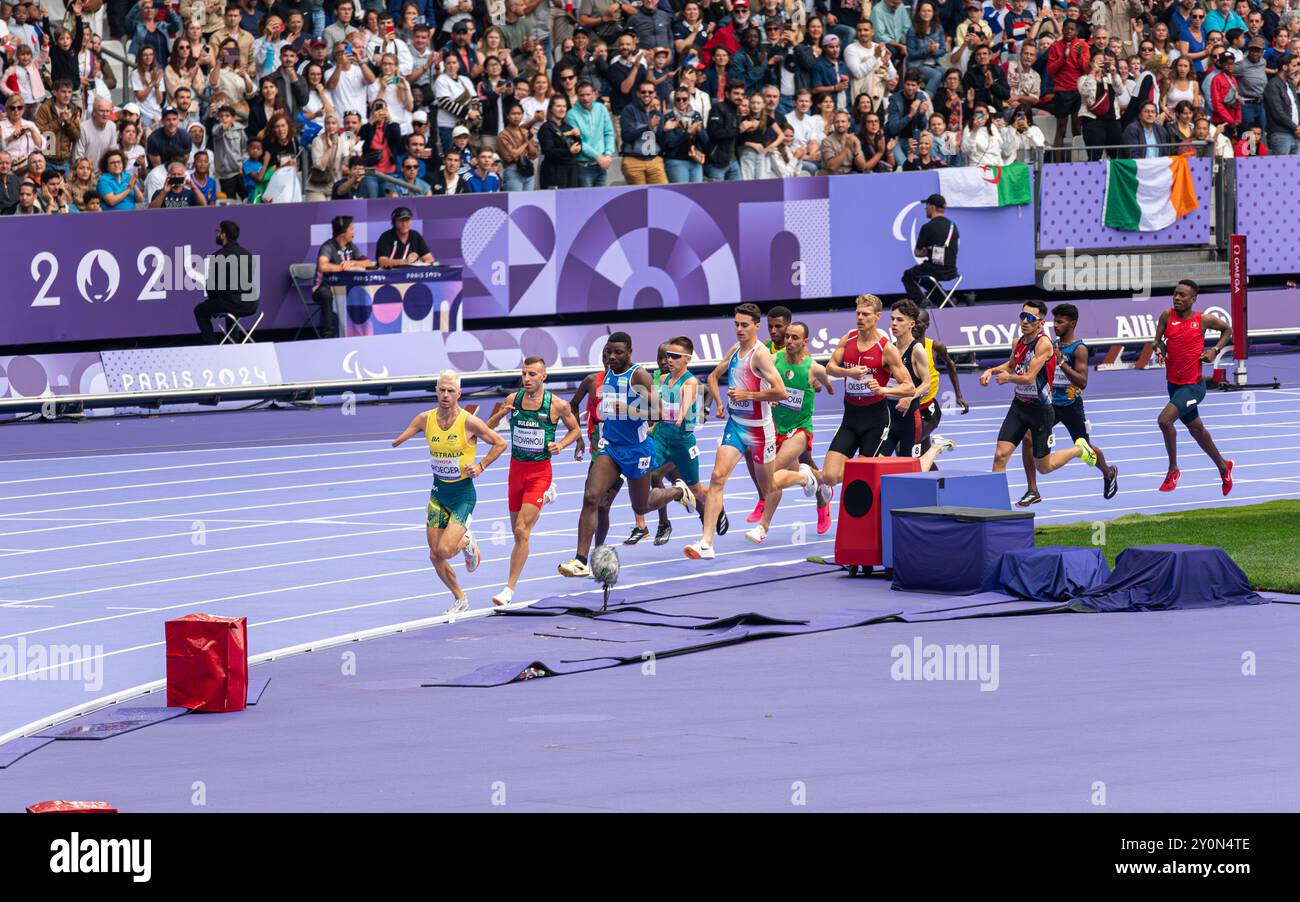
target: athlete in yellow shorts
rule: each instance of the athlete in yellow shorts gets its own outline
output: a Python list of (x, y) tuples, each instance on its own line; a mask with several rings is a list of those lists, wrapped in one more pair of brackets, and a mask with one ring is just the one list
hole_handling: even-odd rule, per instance
[[(444, 613), (453, 614), (466, 610), (469, 603), (448, 560), (463, 549), (468, 572), (477, 569), (480, 559), (479, 549), (468, 529), (476, 498), (473, 480), (505, 451), (505, 440), (481, 420), (458, 406), (461, 395), (459, 375), (447, 369), (440, 375), (437, 385), (438, 408), (418, 414), (403, 433), (392, 442), (393, 448), (422, 433), (428, 444), (433, 475), (433, 485), (428, 506), (426, 529), (431, 561), (439, 577), (453, 594), (453, 603)], [(490, 445), (482, 463), (475, 463), (478, 438)]]

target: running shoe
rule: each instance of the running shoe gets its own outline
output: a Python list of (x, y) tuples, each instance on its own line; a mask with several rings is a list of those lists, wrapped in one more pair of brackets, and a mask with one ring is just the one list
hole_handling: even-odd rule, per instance
[(684, 551), (685, 556), (692, 559), (698, 559), (711, 560), (715, 558), (715, 551), (711, 545), (706, 545), (701, 542), (685, 546)]
[(672, 536), (672, 527), (671, 523), (661, 523), (658, 528), (653, 543), (656, 547), (666, 544)]
[(806, 464), (800, 464), (798, 472), (804, 481), (802, 486), (805, 497), (813, 497), (818, 493), (819, 484), (817, 479), (811, 468)]
[(674, 481), (673, 486), (680, 489), (683, 494), (681, 499), (679, 499), (688, 512), (694, 513), (697, 505), (697, 500), (690, 488), (681, 478)]
[(508, 587), (505, 587), (491, 599), (494, 606), (502, 606), (510, 604), (513, 600), (514, 590)]
[(818, 493), (822, 500), (826, 502), (828, 506), (833, 498), (834, 490), (833, 486), (825, 484), (823, 484), (818, 488)]
[(1083, 462), (1089, 466), (1095, 466), (1097, 460), (1096, 453), (1087, 440), (1081, 437), (1075, 441), (1075, 445), (1080, 449)]
[(953, 451), (956, 447), (956, 443), (952, 440), (948, 439), (941, 435), (933, 433), (930, 437), (931, 446), (937, 449), (936, 455)]
[(718, 536), (726, 535), (729, 530), (729, 520), (724, 509), (720, 513), (716, 524), (715, 531)]
[(1226, 469), (1222, 476), (1222, 494), (1225, 496), (1229, 494), (1233, 487), (1232, 472), (1234, 464), (1232, 460), (1225, 461)]
[(469, 606), (468, 597), (462, 597), (454, 600), (452, 604), (444, 611), (444, 615), (452, 615), (461, 613), (467, 610)]
[(481, 563), (481, 553), (478, 544), (471, 533), (467, 531), (465, 537), (466, 543), (463, 547), (463, 554), (467, 572), (471, 573), (477, 570)]
[(754, 544), (759, 545), (763, 543), (766, 537), (767, 531), (761, 523), (745, 533), (745, 538)]
[(549, 504), (554, 502), (558, 496), (558, 492), (556, 484), (552, 482), (544, 494), (543, 499), (544, 504)]
[(816, 530), (818, 534), (824, 534), (830, 529), (832, 520), (829, 505), (818, 508), (817, 517), (817, 525)]
[(1036, 490), (1027, 490), (1016, 503), (1016, 506), (1023, 508), (1042, 501), (1041, 495)]
[(747, 518), (747, 522), (752, 523), (758, 522), (763, 516), (765, 504), (763, 500), (760, 500), (757, 504), (753, 511)]
[(1104, 478), (1104, 484), (1103, 497), (1108, 500), (1112, 498), (1117, 494), (1118, 488), (1118, 470), (1117, 466), (1111, 465), (1106, 476)]
[(558, 572), (562, 575), (568, 577), (577, 577), (590, 578), (592, 575), (589, 565), (575, 558), (567, 562), (558, 565)]
[(649, 528), (636, 526), (632, 530), (628, 538), (624, 540), (623, 544), (629, 546), (637, 544), (644, 538), (650, 535)]
[(1164, 481), (1159, 488), (1159, 491), (1166, 492), (1171, 492), (1176, 488), (1181, 474), (1179, 469), (1175, 468), (1168, 471)]

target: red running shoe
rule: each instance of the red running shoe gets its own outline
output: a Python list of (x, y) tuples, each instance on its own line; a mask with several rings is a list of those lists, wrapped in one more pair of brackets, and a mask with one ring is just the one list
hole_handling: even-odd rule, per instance
[(1177, 485), (1181, 474), (1179, 470), (1175, 469), (1169, 470), (1158, 491), (1167, 492), (1173, 491)]
[(1233, 464), (1233, 460), (1226, 460), (1226, 470), (1222, 476), (1222, 494), (1225, 496), (1229, 494), (1233, 486), (1232, 474)]
[(817, 525), (816, 529), (818, 534), (824, 534), (830, 529), (831, 523), (831, 517), (829, 505), (818, 509), (817, 518)]

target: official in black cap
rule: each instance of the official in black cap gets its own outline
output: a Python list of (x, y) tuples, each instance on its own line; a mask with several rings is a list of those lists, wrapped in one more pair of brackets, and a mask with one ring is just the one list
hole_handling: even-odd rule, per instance
[(907, 296), (924, 307), (926, 294), (934, 280), (946, 282), (956, 278), (958, 274), (957, 263), (959, 234), (955, 225), (945, 216), (946, 204), (945, 198), (939, 194), (932, 194), (924, 200), (926, 215), (929, 221), (923, 226), (917, 236), (914, 254), (921, 262), (905, 271), (902, 280)]
[(434, 265), (436, 262), (421, 234), (412, 228), (413, 213), (408, 207), (402, 206), (394, 210), (391, 219), (392, 227), (381, 234), (376, 246), (377, 261), (381, 268), (393, 268), (409, 266)]

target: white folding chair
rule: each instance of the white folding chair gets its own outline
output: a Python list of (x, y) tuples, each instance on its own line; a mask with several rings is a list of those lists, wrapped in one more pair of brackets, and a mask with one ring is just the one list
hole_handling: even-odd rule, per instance
[(304, 330), (310, 328), (318, 339), (322, 337), (317, 323), (323, 314), (320, 306), (314, 303), (308, 294), (304, 294), (304, 287), (309, 292), (314, 289), (317, 268), (315, 263), (298, 263), (289, 265), (289, 273), (290, 279), (306, 311), (306, 318), (295, 334), (294, 340), (297, 340)]
[(924, 274), (917, 279), (926, 279), (931, 282), (931, 286), (925, 293), (923, 300), (923, 306), (932, 302), (933, 295), (937, 291), (942, 299), (938, 306), (942, 308), (951, 305), (953, 297), (963, 278), (960, 274), (951, 282), (951, 286), (946, 288), (940, 280), (929, 274)]
[(230, 312), (223, 314), (227, 321), (227, 327), (219, 343), (223, 345), (229, 343), (247, 344), (253, 341), (253, 334), (263, 319), (265, 313), (258, 311), (251, 326), (246, 327), (241, 322), (241, 318)]

